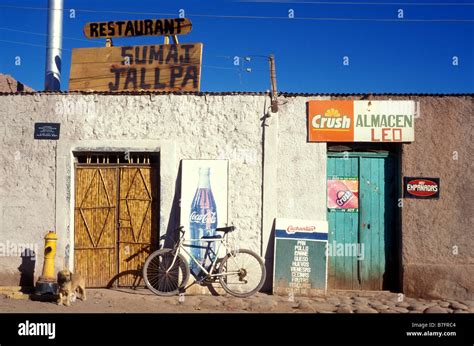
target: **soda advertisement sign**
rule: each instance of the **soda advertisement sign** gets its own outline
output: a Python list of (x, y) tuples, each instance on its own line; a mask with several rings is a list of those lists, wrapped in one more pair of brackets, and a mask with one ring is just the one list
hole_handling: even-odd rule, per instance
[(439, 199), (440, 193), (440, 178), (408, 177), (403, 177), (404, 193), (404, 197), (407, 198), (430, 199)]
[[(182, 160), (181, 202), (180, 215), (180, 225), (185, 227), (186, 233), (186, 240), (199, 239), (203, 236), (209, 236), (216, 235), (215, 231), (217, 227), (223, 227), (227, 225), (228, 205), (228, 160)], [(192, 244), (189, 252), (205, 266), (210, 263), (213, 257), (214, 243), (210, 242), (201, 242), (197, 240), (187, 242)], [(192, 259), (190, 263), (191, 272), (195, 275), (199, 275), (200, 269)]]
[(414, 120), (417, 114), (416, 101), (365, 101), (343, 100), (316, 100), (307, 102), (308, 116), (308, 142), (414, 142)]
[(329, 211), (333, 211), (337, 210), (349, 212), (358, 212), (359, 202), (359, 182), (357, 177), (332, 177), (327, 180), (327, 207)]
[(283, 219), (277, 218), (275, 224), (274, 280), (273, 281), (273, 293), (278, 295), (295, 296), (307, 296), (316, 295), (326, 291), (327, 285), (327, 264), (326, 249), (328, 238), (328, 225), (327, 221), (323, 221), (292, 219)]

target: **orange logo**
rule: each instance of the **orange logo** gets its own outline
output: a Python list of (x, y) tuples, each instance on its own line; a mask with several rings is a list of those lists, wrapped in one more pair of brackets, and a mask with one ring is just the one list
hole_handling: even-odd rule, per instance
[(309, 141), (316, 142), (338, 141), (345, 142), (350, 142), (354, 141), (354, 108), (352, 100), (332, 101), (334, 100), (325, 100), (321, 101), (308, 101), (308, 127)]

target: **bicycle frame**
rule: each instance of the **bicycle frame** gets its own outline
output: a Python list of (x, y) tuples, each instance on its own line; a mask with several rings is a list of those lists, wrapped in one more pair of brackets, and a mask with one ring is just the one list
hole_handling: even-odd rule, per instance
[(172, 262), (170, 266), (166, 271), (167, 274), (173, 267), (180, 252), (182, 250), (193, 260), (206, 275), (208, 277), (213, 277), (224, 276), (234, 274), (239, 274), (239, 271), (233, 272), (217, 273), (213, 273), (214, 269), (215, 269), (218, 258), (217, 254), (223, 245), (226, 251), (226, 255), (229, 254), (233, 257), (235, 262), (235, 258), (226, 243), (227, 237), (226, 239), (227, 234), (220, 238), (200, 239), (189, 239), (188, 242), (195, 242), (195, 241), (203, 243), (215, 242), (219, 243), (217, 248), (214, 253), (215, 257), (209, 270), (209, 271), (204, 267), (201, 264), (191, 253), (192, 252), (187, 251), (186, 247), (191, 247), (195, 245), (188, 243), (184, 243), (187, 241), (183, 238), (185, 237), (185, 233), (183, 233), (176, 247), (176, 251)]

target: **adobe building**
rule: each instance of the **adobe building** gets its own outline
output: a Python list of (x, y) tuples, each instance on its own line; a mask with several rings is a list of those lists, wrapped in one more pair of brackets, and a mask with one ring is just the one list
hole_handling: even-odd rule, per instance
[(0, 73), (0, 92), (22, 92), (24, 91), (29, 92), (34, 91), (33, 89), (16, 80), (11, 76)]
[[(278, 112), (272, 112), (270, 95), (266, 93), (221, 93), (199, 92), (177, 93), (140, 92), (13, 92), (0, 94), (1, 141), (0, 204), (0, 285), (31, 285), (42, 272), (44, 233), (54, 229), (58, 236), (56, 267), (82, 271), (90, 287), (105, 287), (113, 284), (132, 285), (141, 264), (151, 249), (158, 247), (159, 238), (180, 224), (181, 161), (187, 159), (228, 159), (228, 221), (237, 227), (236, 236), (242, 246), (253, 250), (265, 257), (268, 279), (264, 289), (270, 291), (272, 287), (274, 227), (275, 218), (329, 221), (329, 242), (365, 244), (364, 258), (329, 255), (328, 289), (389, 290), (419, 297), (474, 299), (473, 172), (472, 168), (474, 95), (381, 94), (375, 95), (345, 94), (278, 94)], [(394, 117), (392, 125), (414, 127), (414, 136), (408, 143), (386, 133), (370, 142), (315, 142), (310, 140), (309, 102), (317, 100), (360, 100), (367, 104), (379, 100), (411, 100), (418, 104), (415, 123)], [(344, 174), (359, 183), (358, 213), (335, 213), (328, 210), (327, 189), (332, 176)], [(435, 183), (422, 181), (421, 185), (436, 184), (437, 198), (404, 198), (403, 177), (410, 177), (411, 188), (419, 190), (419, 178), (434, 178)], [(50, 140), (35, 139), (35, 123), (60, 123), (59, 139)]]

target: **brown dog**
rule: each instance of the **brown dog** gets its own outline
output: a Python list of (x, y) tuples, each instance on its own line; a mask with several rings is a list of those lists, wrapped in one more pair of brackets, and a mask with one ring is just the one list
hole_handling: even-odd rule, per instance
[(62, 305), (70, 306), (72, 295), (76, 295), (79, 292), (81, 296), (80, 299), (84, 301), (85, 299), (86, 301), (85, 281), (80, 274), (76, 273), (72, 273), (66, 269), (58, 272), (57, 278), (59, 294), (58, 305), (64, 304)]

